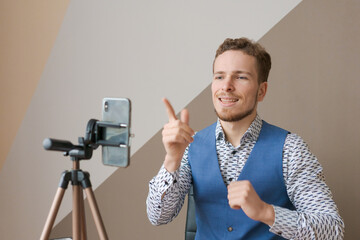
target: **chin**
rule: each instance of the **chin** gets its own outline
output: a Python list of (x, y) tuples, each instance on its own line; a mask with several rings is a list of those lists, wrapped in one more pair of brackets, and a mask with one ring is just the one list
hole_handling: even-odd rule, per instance
[(242, 120), (247, 117), (253, 114), (255, 109), (256, 108), (252, 108), (247, 111), (236, 113), (225, 113), (216, 111), (216, 109), (215, 108), (215, 112), (219, 119), (226, 122), (236, 122)]

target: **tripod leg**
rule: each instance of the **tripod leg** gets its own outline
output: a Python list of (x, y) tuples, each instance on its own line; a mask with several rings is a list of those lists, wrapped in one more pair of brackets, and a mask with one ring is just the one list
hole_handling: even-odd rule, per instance
[(83, 192), (81, 189), (80, 194), (80, 206), (81, 222), (81, 240), (86, 240), (87, 238), (86, 223), (85, 212), (83, 196)]
[(73, 190), (73, 207), (72, 220), (72, 224), (73, 240), (82, 240), (80, 239), (81, 235), (81, 230), (80, 232), (81, 225), (80, 216), (81, 218), (80, 211), (80, 193), (81, 189), (79, 185), (74, 185), (72, 186)]
[(48, 240), (54, 223), (62, 200), (66, 189), (59, 187), (56, 193), (54, 200), (50, 209), (50, 211), (44, 227), (40, 240)]
[(85, 187), (85, 191), (90, 207), (97, 229), (99, 236), (101, 240), (108, 240), (108, 237), (106, 232), (105, 227), (100, 214), (93, 191), (91, 187), (87, 187), (86, 189)]

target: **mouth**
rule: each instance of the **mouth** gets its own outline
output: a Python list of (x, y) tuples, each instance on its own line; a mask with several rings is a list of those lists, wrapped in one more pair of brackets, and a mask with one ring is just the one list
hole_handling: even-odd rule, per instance
[(220, 97), (217, 99), (223, 103), (233, 103), (239, 101), (239, 100), (238, 98), (226, 97)]
[(227, 96), (219, 96), (218, 99), (220, 101), (221, 105), (228, 107), (233, 105), (240, 100), (239, 99), (239, 98)]

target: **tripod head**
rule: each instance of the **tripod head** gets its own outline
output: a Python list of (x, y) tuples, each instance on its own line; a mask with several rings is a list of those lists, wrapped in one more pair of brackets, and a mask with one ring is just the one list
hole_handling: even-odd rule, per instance
[(100, 146), (118, 147), (127, 148), (127, 143), (122, 142), (124, 139), (123, 134), (115, 135), (109, 138), (106, 133), (108, 128), (119, 129), (124, 128), (128, 128), (126, 124), (106, 122), (102, 122), (95, 119), (90, 119), (87, 124), (86, 130), (85, 137), (79, 137), (78, 140), (79, 144), (75, 145), (69, 141), (49, 138), (46, 138), (43, 142), (43, 146), (45, 150), (60, 151), (64, 153), (64, 156), (70, 156), (72, 160), (86, 160), (91, 159), (93, 151)]
[(86, 160), (92, 157), (93, 150), (97, 149), (101, 144), (102, 148), (102, 158), (103, 164), (113, 166), (122, 167), (126, 167), (129, 165), (130, 153), (130, 137), (134, 137), (134, 135), (130, 134), (131, 114), (131, 101), (126, 98), (103, 98), (103, 112), (102, 121), (98, 121), (97, 119), (90, 119), (87, 124), (85, 136), (78, 138), (78, 145), (75, 145), (68, 141), (48, 138), (43, 141), (43, 145), (46, 150), (59, 151), (64, 152), (64, 156), (70, 156), (72, 160)]

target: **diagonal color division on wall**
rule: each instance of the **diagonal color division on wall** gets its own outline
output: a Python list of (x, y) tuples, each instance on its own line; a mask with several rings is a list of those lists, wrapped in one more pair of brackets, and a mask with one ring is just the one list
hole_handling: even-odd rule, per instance
[[(208, 86), (211, 78), (211, 64), (215, 47), (226, 37), (244, 35), (257, 40), (262, 36), (301, 1), (244, 1), (240, 2), (200, 1), (177, 2), (159, 1), (105, 1), (70, 1), (64, 21), (28, 110), (4, 165), (0, 173), (0, 198), (2, 215), (0, 219), (0, 238), (9, 239), (35, 239), (39, 237), (59, 180), (60, 174), (63, 170), (71, 167), (71, 162), (56, 152), (45, 152), (40, 145), (45, 137), (52, 137), (69, 140), (76, 144), (77, 136), (84, 136), (86, 123), (91, 118), (100, 118), (102, 97), (130, 97), (133, 102), (133, 130), (136, 135), (132, 145), (134, 153), (156, 134), (166, 120), (166, 115), (160, 99), (165, 95), (170, 98), (175, 108), (179, 109), (186, 105)], [(101, 165), (100, 151), (96, 151), (92, 161), (83, 162), (81, 166), (92, 174), (92, 182), (95, 189), (117, 169)], [(121, 170), (134, 177), (134, 186), (147, 183), (136, 177), (144, 171), (144, 160), (139, 160), (133, 163), (129, 169)], [(67, 194), (57, 219), (58, 222), (71, 211), (71, 194)], [(143, 196), (137, 195), (138, 191), (134, 187), (134, 192), (122, 194), (142, 201)], [(219, 18), (219, 8), (227, 9), (227, 14)], [(140, 224), (147, 224), (147, 218), (135, 219)], [(125, 191), (118, 185), (113, 191)], [(154, 162), (152, 171), (156, 170), (159, 164)], [(131, 213), (123, 212), (124, 216), (132, 217)], [(22, 226), (22, 230), (18, 231), (18, 226)]]
[[(260, 104), (259, 113), (264, 119), (301, 135), (309, 144), (323, 166), (330, 187), (346, 225), (346, 239), (355, 239), (360, 235), (359, 224), (359, 207), (356, 203), (360, 201), (360, 193), (349, 186), (360, 183), (358, 171), (360, 167), (358, 157), (360, 153), (357, 145), (360, 141), (360, 130), (356, 127), (360, 112), (358, 89), (360, 85), (356, 71), (360, 53), (357, 45), (360, 39), (360, 31), (354, 22), (360, 22), (358, 14), (360, 6), (352, 1), (346, 1), (339, 5), (337, 1), (327, 1), (326, 7), (322, 2), (304, 1), (259, 40), (272, 55), (273, 67), (270, 77), (268, 94), (264, 102)], [(96, 194), (110, 238), (115, 239), (184, 239), (186, 204), (180, 214), (174, 222), (162, 227), (154, 227), (148, 222), (142, 222), (146, 218), (145, 201), (148, 189), (147, 183), (157, 172), (163, 160), (164, 152), (161, 141), (161, 132), (159, 131), (131, 157), (133, 162), (129, 169), (119, 169), (96, 190)], [(199, 130), (216, 120), (211, 101), (211, 91), (209, 85), (205, 90), (193, 99), (187, 107), (190, 112), (190, 124), (194, 129)], [(71, 216), (69, 215), (59, 223), (53, 232), (53, 236), (64, 236), (71, 233)], [(91, 239), (97, 239), (97, 233), (92, 219), (89, 213), (87, 219)]]

